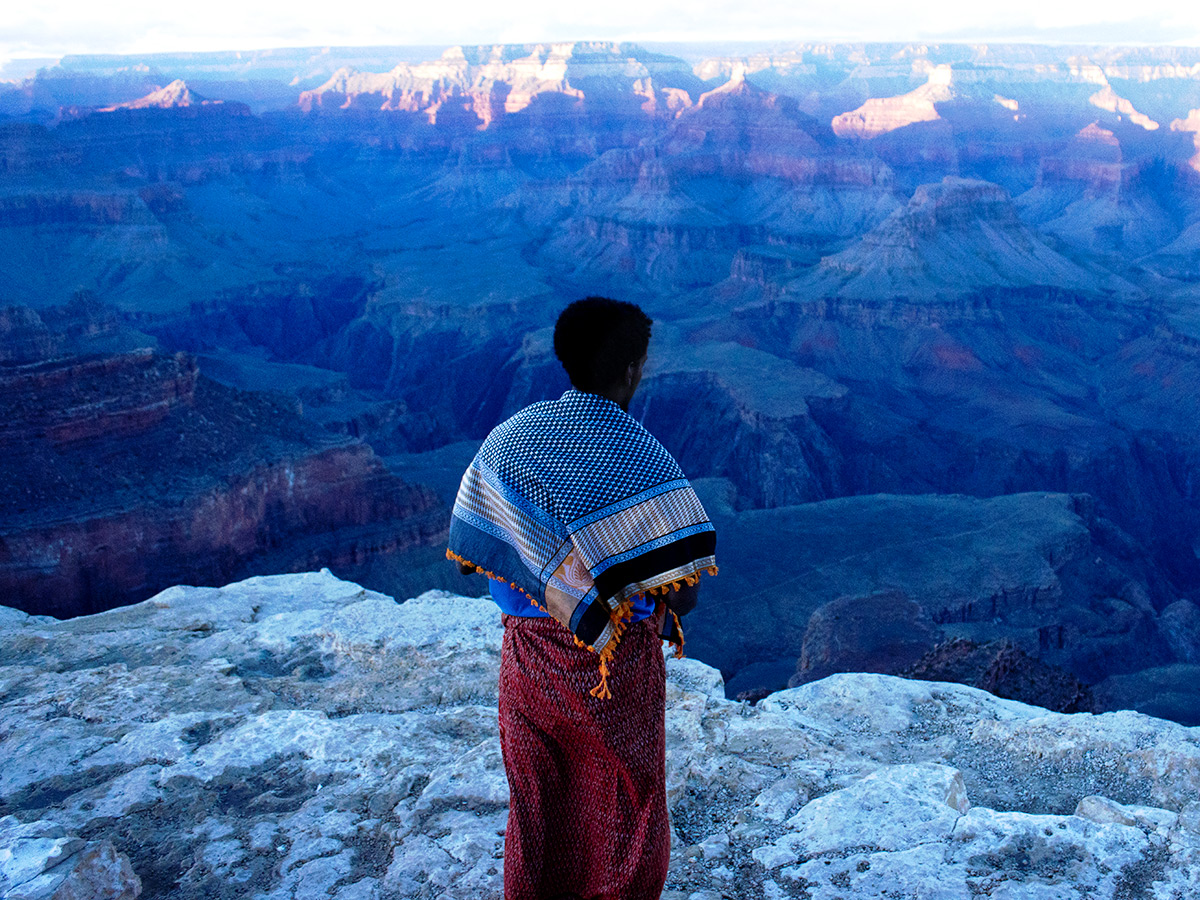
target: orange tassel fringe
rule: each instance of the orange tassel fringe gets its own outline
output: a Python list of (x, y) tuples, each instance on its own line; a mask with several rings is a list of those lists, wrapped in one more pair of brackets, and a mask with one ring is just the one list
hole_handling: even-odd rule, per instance
[[(607, 681), (610, 670), (608, 665), (632, 616), (632, 600), (626, 600), (610, 613), (612, 636), (607, 644), (598, 652), (600, 682), (588, 692), (593, 697), (603, 700), (611, 699), (612, 694)], [(529, 598), (531, 605), (548, 614), (548, 610), (531, 595), (512, 582), (481, 567), (447, 549), (445, 554), (448, 559), (497, 581), (507, 581), (512, 589), (519, 590)], [(674, 620), (680, 641), (675, 653), (675, 658), (683, 658), (684, 635), (680, 620), (674, 611), (667, 609)], [(666, 595), (671, 589), (679, 590), (681, 584), (679, 579), (653, 588), (646, 589), (646, 593)], [(683, 577), (683, 582), (690, 586), (699, 583), (701, 573), (697, 572)], [(573, 637), (576, 645), (592, 652), (597, 652), (593, 646), (585, 644), (577, 637)], [(709, 566), (705, 571), (712, 576), (718, 575), (718, 566)]]
[(508, 581), (509, 586), (514, 590), (518, 590), (528, 598), (533, 606), (548, 614), (548, 610), (544, 607), (531, 595), (519, 587), (516, 583), (485, 569), (447, 549), (446, 558), (463, 566), (473, 568), (476, 573), (485, 575), (489, 579), (503, 582)]
[(684, 635), (680, 620), (677, 614), (672, 610), (667, 609), (672, 617), (679, 637), (679, 643), (675, 651), (675, 658), (680, 659), (684, 658), (684, 652), (683, 648), (685, 643)]

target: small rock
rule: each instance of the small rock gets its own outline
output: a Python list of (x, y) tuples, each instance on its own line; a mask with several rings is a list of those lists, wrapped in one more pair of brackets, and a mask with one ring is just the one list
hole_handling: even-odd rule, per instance
[(6, 900), (135, 900), (141, 894), (142, 886), (127, 857), (117, 852), (111, 841), (87, 843), (82, 849), (34, 877), (11, 887), (3, 895)]
[(1200, 836), (1200, 802), (1194, 801), (1184, 806), (1179, 813), (1178, 822), (1178, 829), (1187, 831), (1196, 836)]
[(784, 778), (771, 785), (756, 796), (753, 806), (753, 813), (766, 822), (773, 824), (780, 824), (809, 800), (807, 791), (800, 787), (795, 778)]
[(727, 857), (729, 852), (730, 839), (728, 833), (720, 833), (704, 839), (699, 845), (705, 860), (713, 860)]
[(684, 690), (702, 694), (715, 699), (725, 700), (724, 680), (719, 670), (713, 667), (689, 658), (677, 659), (671, 656), (666, 661), (667, 679)]
[(60, 864), (85, 846), (85, 842), (77, 837), (67, 835), (61, 827), (53, 823), (41, 821), (22, 825), (13, 815), (0, 818), (0, 845), (3, 849), (0, 853), (0, 890), (23, 884)]
[(765, 837), (769, 834), (769, 830), (765, 825), (749, 822), (744, 822), (736, 825), (730, 832), (731, 839), (744, 843), (752, 843)]
[(872, 846), (887, 850), (898, 850), (949, 837), (958, 817), (970, 808), (961, 775), (957, 770), (937, 764), (886, 766), (848, 787), (812, 801), (784, 824), (800, 838), (809, 854), (833, 852), (845, 846)]
[(1129, 826), (1137, 826), (1137, 819), (1126, 811), (1123, 806), (1102, 796), (1089, 796), (1080, 800), (1074, 813), (1077, 816), (1102, 824), (1117, 824)]
[(772, 845), (765, 845), (754, 850), (751, 855), (753, 859), (765, 868), (769, 870), (792, 864), (799, 859), (798, 855), (786, 846)]

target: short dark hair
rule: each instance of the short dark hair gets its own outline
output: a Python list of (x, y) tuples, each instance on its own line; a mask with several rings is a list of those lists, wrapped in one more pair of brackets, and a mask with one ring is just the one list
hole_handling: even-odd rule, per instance
[(587, 392), (599, 392), (619, 383), (630, 363), (640, 360), (648, 350), (652, 321), (636, 304), (603, 297), (592, 296), (570, 303), (559, 316), (554, 329), (554, 350), (575, 389)]

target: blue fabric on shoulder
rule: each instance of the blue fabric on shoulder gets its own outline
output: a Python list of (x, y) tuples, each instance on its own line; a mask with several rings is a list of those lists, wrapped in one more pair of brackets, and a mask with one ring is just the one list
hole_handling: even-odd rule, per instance
[[(570, 390), (557, 400), (533, 403), (492, 430), (461, 480), (449, 527), (448, 559), (508, 583), (532, 598), (608, 663), (636, 596), (678, 584), (696, 584), (702, 572), (716, 574), (715, 531), (692, 487), (669, 452), (617, 403), (599, 395)], [(664, 638), (680, 644), (673, 617), (666, 618)], [(514, 615), (529, 615), (527, 599), (508, 604)], [(646, 603), (634, 618), (644, 618), (652, 604)]]

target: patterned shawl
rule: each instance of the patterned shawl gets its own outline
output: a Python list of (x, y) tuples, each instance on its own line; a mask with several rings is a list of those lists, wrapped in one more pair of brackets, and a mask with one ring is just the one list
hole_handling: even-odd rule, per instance
[[(558, 400), (535, 403), (493, 429), (463, 477), (451, 518), (448, 557), (520, 589), (535, 604), (570, 629), (578, 641), (599, 655), (602, 680), (593, 694), (607, 697), (607, 665), (628, 621), (633, 596), (641, 592), (663, 593), (682, 582), (695, 584), (703, 570), (715, 574), (715, 530), (676, 461), (649, 432), (611, 400), (571, 389)], [(677, 620), (670, 616), (666, 638), (682, 642)]]

